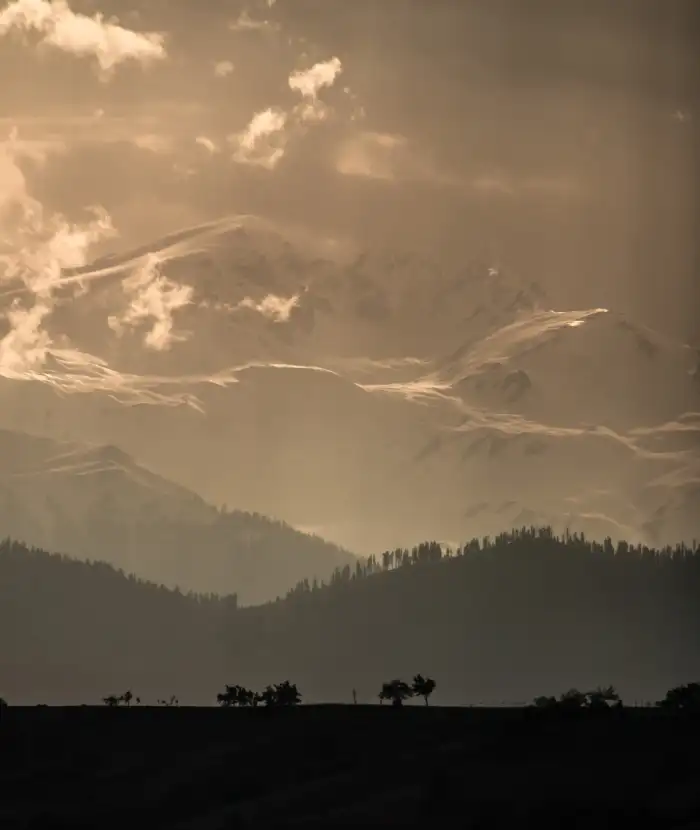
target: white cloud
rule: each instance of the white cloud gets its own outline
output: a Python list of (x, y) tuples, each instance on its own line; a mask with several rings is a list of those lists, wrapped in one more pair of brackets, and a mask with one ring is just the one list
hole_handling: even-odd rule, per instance
[[(0, 341), (0, 376), (18, 379), (35, 376), (55, 351), (53, 341), (44, 324), (60, 300), (57, 293), (62, 286), (63, 269), (83, 266), (87, 261), (88, 253), (97, 242), (114, 233), (110, 218), (103, 211), (95, 210), (93, 220), (82, 225), (70, 224), (58, 216), (46, 220), (42, 207), (27, 194), (26, 185), (20, 175), (2, 175), (11, 172), (13, 160), (11, 149), (0, 147), (0, 177), (5, 183), (0, 200), (0, 231), (0, 284), (15, 287), (15, 298), (3, 314), (6, 323), (5, 332)], [(83, 291), (79, 280), (75, 284), (77, 291)]]
[(247, 297), (239, 303), (239, 307), (247, 308), (255, 311), (277, 322), (284, 322), (288, 321), (294, 308), (298, 306), (299, 302), (299, 294), (288, 298), (281, 297), (270, 293), (261, 300), (257, 302), (251, 298)]
[(283, 156), (287, 139), (284, 131), (288, 121), (288, 114), (278, 108), (269, 108), (255, 114), (248, 125), (242, 132), (229, 137), (229, 141), (234, 147), (233, 159), (237, 162), (259, 166), (269, 169), (273, 169)]
[(206, 136), (201, 135), (196, 137), (195, 143), (205, 149), (208, 153), (212, 155), (218, 152), (219, 149), (215, 142)]
[(224, 78), (232, 74), (235, 68), (233, 63), (229, 60), (222, 60), (215, 63), (214, 68), (214, 75), (219, 78)]
[(317, 63), (307, 70), (292, 73), (288, 80), (289, 88), (301, 94), (303, 100), (289, 111), (274, 106), (256, 113), (246, 128), (241, 132), (227, 138), (234, 148), (233, 161), (256, 165), (270, 170), (275, 168), (283, 157), (289, 140), (293, 135), (302, 133), (307, 125), (324, 120), (330, 109), (317, 97), (323, 88), (332, 86), (342, 70), (340, 59), (334, 57), (327, 61)]
[(342, 63), (336, 56), (327, 61), (316, 63), (309, 69), (292, 73), (288, 79), (289, 87), (309, 99), (315, 100), (321, 89), (332, 86), (342, 70)]
[(186, 339), (186, 334), (174, 332), (174, 312), (190, 304), (194, 290), (189, 286), (175, 283), (160, 273), (160, 260), (156, 257), (147, 257), (140, 267), (122, 281), (122, 289), (130, 305), (122, 315), (113, 315), (108, 318), (108, 325), (119, 335), (127, 328), (133, 328), (145, 321), (152, 320), (153, 324), (144, 337), (144, 345), (158, 351), (168, 350), (174, 342)]
[(130, 60), (145, 64), (164, 59), (166, 55), (163, 35), (159, 33), (141, 33), (122, 27), (116, 22), (106, 22), (101, 14), (91, 16), (73, 12), (65, 0), (14, 0), (0, 14), (0, 37), (14, 30), (39, 33), (43, 43), (78, 56), (93, 56), (97, 61), (103, 78), (108, 78), (118, 64)]

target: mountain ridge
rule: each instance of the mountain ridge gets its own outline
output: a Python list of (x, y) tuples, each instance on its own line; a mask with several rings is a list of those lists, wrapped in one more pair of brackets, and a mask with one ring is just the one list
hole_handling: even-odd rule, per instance
[[(47, 375), (0, 383), (4, 407), (0, 425), (119, 446), (141, 463), (215, 503), (233, 504), (249, 511), (278, 516), (294, 526), (311, 526), (343, 546), (364, 553), (425, 537), (454, 537), (500, 531), (503, 502), (514, 502), (511, 521), (524, 514), (534, 521), (598, 532), (600, 516), (627, 538), (657, 544), (700, 535), (693, 513), (694, 491), (679, 481), (680, 470), (700, 470), (698, 429), (691, 417), (700, 410), (696, 352), (638, 324), (618, 309), (554, 310), (538, 285), (482, 258), (465, 259), (458, 267), (405, 251), (359, 250), (349, 241), (325, 239), (254, 216), (234, 216), (176, 233), (139, 249), (93, 263), (67, 276), (66, 291), (81, 280), (89, 289), (57, 308), (52, 324), (68, 334), (78, 353), (104, 355), (104, 365), (55, 363)], [(469, 507), (486, 502), (491, 512), (468, 516)], [(170, 343), (156, 348), (157, 337), (171, 337)]]
[(7, 448), (13, 444), (26, 467), (0, 470), (0, 525), (2, 533), (40, 547), (48, 547), (81, 558), (97, 558), (165, 584), (205, 592), (226, 590), (237, 595), (242, 603), (267, 600), (283, 593), (302, 576), (326, 577), (338, 564), (355, 562), (355, 557), (348, 551), (262, 515), (214, 508), (194, 493), (135, 463), (125, 452), (113, 446), (94, 446), (63, 442), (2, 430), (0, 434), (0, 457), (8, 458)]

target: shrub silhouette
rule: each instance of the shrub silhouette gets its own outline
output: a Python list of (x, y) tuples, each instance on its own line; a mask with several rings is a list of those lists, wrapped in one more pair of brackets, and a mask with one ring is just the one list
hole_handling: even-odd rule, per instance
[(612, 685), (607, 687), (598, 687), (594, 690), (586, 693), (586, 707), (593, 710), (605, 710), (614, 705), (620, 706), (622, 702), (620, 696)]
[(424, 697), (425, 705), (428, 706), (430, 696), (436, 687), (436, 683), (432, 678), (424, 677), (420, 674), (418, 674), (413, 678), (412, 689), (413, 695)]
[(296, 685), (292, 684), (288, 681), (283, 681), (282, 683), (275, 685), (274, 689), (275, 695), (275, 704), (281, 706), (293, 706), (301, 703), (301, 695)]
[(160, 699), (156, 702), (161, 706), (170, 707), (178, 706), (179, 702), (178, 698), (174, 695), (170, 695), (172, 696), (168, 699)]
[(406, 682), (399, 679), (395, 679), (383, 684), (379, 695), (380, 705), (385, 700), (391, 700), (392, 706), (399, 707), (403, 705), (403, 701), (413, 695), (412, 689)]
[(239, 690), (243, 687), (237, 686), (225, 685), (225, 691), (217, 694), (217, 703), (223, 707), (229, 707), (239, 705)]
[(670, 689), (663, 700), (657, 702), (657, 706), (668, 709), (678, 711), (700, 712), (700, 683), (689, 683)]
[(574, 711), (586, 709), (595, 711), (608, 710), (611, 706), (622, 707), (622, 702), (619, 695), (613, 686), (600, 687), (585, 693), (573, 688), (562, 694), (558, 699), (553, 696), (540, 696), (534, 699), (533, 704), (534, 708), (546, 710), (556, 709), (566, 711)]
[(296, 685), (284, 680), (281, 684), (269, 685), (260, 693), (256, 693), (241, 686), (226, 686), (224, 692), (217, 694), (217, 701), (220, 706), (225, 707), (237, 706), (242, 707), (254, 707), (261, 703), (268, 707), (298, 705), (301, 701), (302, 697)]
[(139, 697), (134, 698), (133, 693), (129, 690), (121, 695), (110, 695), (102, 699), (104, 704), (111, 707), (116, 707), (122, 704), (129, 708), (133, 699), (137, 704), (141, 702)]

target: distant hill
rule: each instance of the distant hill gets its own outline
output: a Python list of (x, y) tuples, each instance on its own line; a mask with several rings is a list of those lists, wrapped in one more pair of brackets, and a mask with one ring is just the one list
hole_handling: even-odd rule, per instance
[(105, 563), (76, 561), (5, 540), (0, 543), (0, 630), (3, 634), (0, 650), (0, 695), (10, 702), (24, 699), (31, 703), (74, 702), (99, 703), (104, 696), (138, 686), (144, 695), (162, 696), (176, 693), (202, 696), (202, 689), (221, 681), (221, 637), (225, 616), (235, 605), (235, 600), (190, 596), (124, 575)]
[(15, 431), (0, 430), (0, 533), (79, 558), (95, 558), (172, 587), (207, 592), (237, 593), (241, 603), (263, 602), (283, 594), (300, 579), (308, 576), (326, 578), (334, 568), (356, 560), (350, 553), (320, 539), (263, 516), (237, 511), (218, 511), (195, 494), (142, 467), (115, 446), (97, 447), (71, 442), (60, 442)]
[(183, 703), (211, 703), (224, 683), (240, 683), (257, 689), (286, 678), (298, 684), (307, 702), (350, 701), (356, 688), (359, 702), (376, 702), (382, 681), (421, 672), (437, 679), (436, 704), (525, 703), (537, 695), (613, 683), (626, 700), (657, 700), (668, 688), (700, 677), (700, 548), (656, 550), (590, 543), (580, 537), (558, 538), (547, 529), (532, 529), (466, 544), (451, 554), (436, 543), (426, 543), (411, 551), (395, 551), (337, 571), (325, 587), (305, 579), (284, 600), (242, 609), (232, 600), (188, 597), (120, 575), (107, 565), (72, 562), (5, 542), (0, 552), (0, 630), (5, 634), (0, 659), (0, 694), (11, 701), (90, 702), (97, 696), (131, 688), (148, 700), (176, 693)]

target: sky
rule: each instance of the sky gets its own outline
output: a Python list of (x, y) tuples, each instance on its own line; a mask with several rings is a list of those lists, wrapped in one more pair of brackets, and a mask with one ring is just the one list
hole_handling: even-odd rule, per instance
[[(561, 307), (619, 307), (647, 322), (700, 344), (696, 310), (700, 305), (696, 235), (698, 163), (699, 78), (693, 0), (528, 0), (352, 0), (248, 0), (244, 2), (153, 0), (147, 2), (17, 0), (0, 4), (0, 77), (13, 80), (0, 86), (0, 228), (7, 227), (20, 194), (29, 194), (45, 215), (84, 221), (96, 205), (111, 218), (94, 223), (88, 241), (100, 250), (126, 249), (180, 228), (231, 213), (254, 213), (348, 236), (367, 245), (422, 249), (451, 261), (485, 253), (544, 285)], [(70, 248), (75, 265), (88, 252)]]

